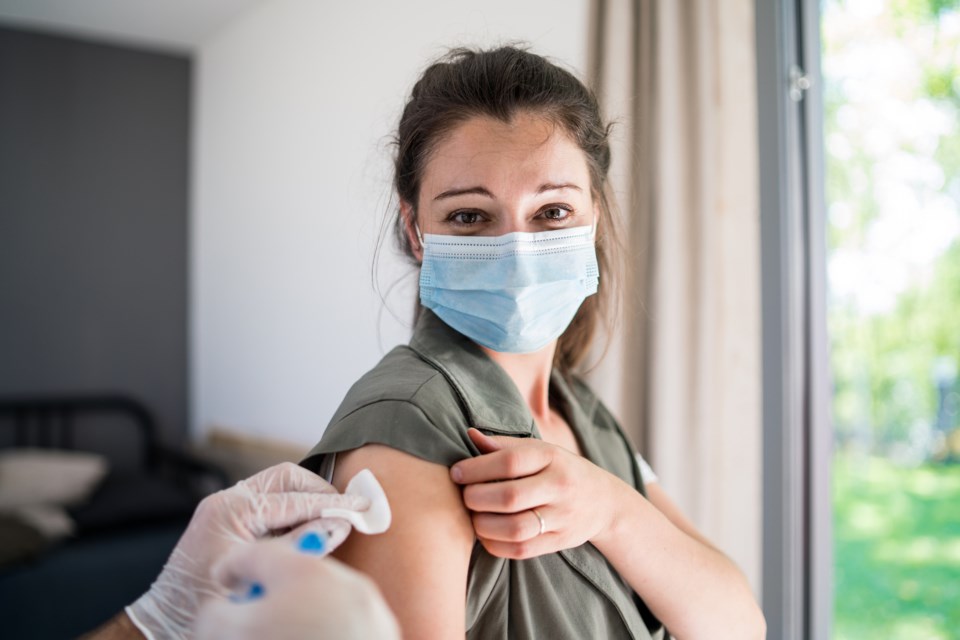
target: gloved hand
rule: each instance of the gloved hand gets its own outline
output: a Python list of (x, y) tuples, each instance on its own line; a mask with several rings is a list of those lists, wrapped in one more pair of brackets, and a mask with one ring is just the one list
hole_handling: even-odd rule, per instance
[(367, 577), (332, 558), (324, 558), (309, 552), (317, 547), (309, 532), (301, 540), (300, 551), (288, 540), (265, 541), (232, 550), (214, 570), (214, 579), (221, 585), (237, 594), (229, 600), (211, 600), (201, 608), (195, 633), (198, 640), (218, 640), (222, 638), (257, 640), (262, 638), (281, 639), (323, 638), (327, 640), (399, 640), (400, 634), (397, 623), (374, 583)]
[[(360, 496), (340, 495), (334, 487), (315, 474), (288, 462), (269, 468), (230, 488), (208, 496), (200, 504), (161, 573), (148, 592), (127, 608), (126, 613), (143, 634), (155, 640), (192, 637), (196, 614), (201, 604), (208, 598), (223, 595), (223, 590), (211, 579), (210, 568), (230, 550), (271, 534), (282, 533), (319, 517), (323, 509), (334, 507), (360, 511), (369, 508), (369, 500)], [(344, 540), (350, 531), (350, 525), (343, 519), (322, 519), (312, 524), (312, 529), (326, 531), (325, 550), (332, 550)]]

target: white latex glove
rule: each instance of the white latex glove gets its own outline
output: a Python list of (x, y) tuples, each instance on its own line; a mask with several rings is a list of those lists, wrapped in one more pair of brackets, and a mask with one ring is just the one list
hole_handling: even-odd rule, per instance
[[(334, 487), (315, 474), (288, 461), (267, 469), (232, 487), (209, 496), (200, 503), (189, 524), (161, 573), (148, 592), (125, 610), (131, 621), (149, 638), (160, 640), (191, 637), (198, 608), (209, 598), (224, 595), (223, 590), (212, 580), (210, 571), (214, 564), (234, 547), (242, 546), (269, 535), (282, 533), (319, 517), (322, 510), (333, 507), (359, 511), (369, 508), (369, 500), (360, 496), (340, 495)], [(326, 532), (325, 548), (329, 552), (341, 543), (350, 531), (350, 525), (342, 519), (319, 519), (310, 528)]]
[(218, 640), (222, 638), (258, 640), (262, 638), (282, 639), (322, 638), (326, 640), (399, 640), (400, 634), (397, 622), (374, 584), (369, 578), (334, 559), (324, 557), (309, 551), (316, 546), (307, 533), (298, 549), (289, 539), (265, 541), (232, 550), (214, 569), (214, 577), (221, 586), (237, 594), (229, 600), (210, 600), (200, 611), (196, 633), (197, 640)]

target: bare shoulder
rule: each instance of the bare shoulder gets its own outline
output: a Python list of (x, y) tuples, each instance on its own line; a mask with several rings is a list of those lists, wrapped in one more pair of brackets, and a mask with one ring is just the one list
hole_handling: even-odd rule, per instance
[(383, 487), (391, 506), (393, 517), (390, 530), (371, 537), (354, 532), (334, 554), (340, 560), (369, 575), (375, 581), (400, 622), (404, 637), (423, 638), (461, 636), (464, 632), (467, 570), (474, 541), (473, 527), (468, 513), (463, 505), (459, 488), (451, 481), (448, 468), (382, 445), (367, 445), (338, 455), (333, 483), (341, 492), (354, 474), (365, 468), (372, 470)]

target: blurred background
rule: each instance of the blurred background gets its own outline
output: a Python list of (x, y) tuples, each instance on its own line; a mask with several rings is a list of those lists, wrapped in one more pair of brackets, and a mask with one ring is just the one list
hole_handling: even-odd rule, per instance
[(960, 387), (956, 382), (960, 352), (960, 60), (960, 2), (896, 1), (876, 2), (832, 0), (824, 3), (822, 15), (829, 297), (828, 306), (836, 447), (833, 462), (833, 508), (835, 516), (835, 638), (956, 638), (960, 632)]
[(410, 333), (417, 278), (392, 243), (391, 139), (404, 101), (422, 68), (451, 47), (525, 42), (593, 86), (614, 123), (612, 185), (620, 206), (629, 273), (617, 330), (588, 376), (682, 508), (745, 571), (767, 614), (771, 638), (960, 638), (960, 321), (960, 1), (950, 0), (591, 0), (342, 2), (301, 0), (0, 0), (0, 603), (0, 636), (61, 638), (92, 629), (149, 587), (200, 497), (281, 460), (299, 460), (316, 442), (349, 386)]

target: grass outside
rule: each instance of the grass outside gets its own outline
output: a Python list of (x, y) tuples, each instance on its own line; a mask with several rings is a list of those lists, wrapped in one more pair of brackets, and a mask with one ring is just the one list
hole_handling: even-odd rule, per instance
[(837, 453), (834, 462), (833, 491), (834, 523), (834, 639), (855, 640), (879, 638), (891, 640), (921, 640), (960, 639), (960, 466), (925, 465), (913, 468), (900, 467), (882, 458)]

